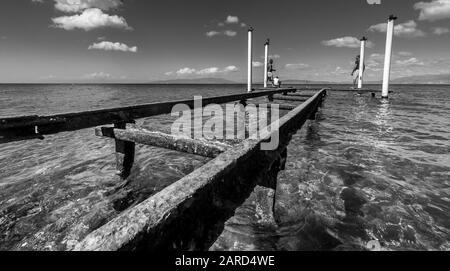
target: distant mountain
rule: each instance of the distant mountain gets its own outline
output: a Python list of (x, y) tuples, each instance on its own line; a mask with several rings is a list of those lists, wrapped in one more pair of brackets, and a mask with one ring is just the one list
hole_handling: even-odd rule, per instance
[(391, 83), (396, 84), (450, 84), (450, 74), (440, 74), (438, 75), (421, 75), (406, 77), (399, 78), (391, 80)]
[(196, 79), (175, 79), (171, 80), (155, 81), (149, 83), (156, 84), (237, 84), (239, 83), (233, 81), (221, 78), (198, 78)]

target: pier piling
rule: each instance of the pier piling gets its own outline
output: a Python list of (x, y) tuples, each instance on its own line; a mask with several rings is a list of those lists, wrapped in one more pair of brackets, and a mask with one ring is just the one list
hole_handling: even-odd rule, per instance
[(264, 88), (267, 88), (268, 84), (268, 59), (269, 47), (270, 41), (268, 38), (265, 44), (265, 48), (264, 63)]
[(248, 30), (248, 77), (247, 92), (251, 92), (252, 90), (252, 67), (253, 63), (252, 58), (252, 39), (253, 29), (251, 26)]
[(358, 85), (358, 89), (361, 89), (363, 85), (364, 66), (365, 58), (365, 47), (367, 39), (368, 38), (364, 37), (361, 40), (360, 59), (359, 68)]
[(382, 94), (382, 98), (387, 98), (389, 93), (390, 73), (391, 66), (392, 52), (392, 47), (394, 31), (394, 23), (397, 18), (393, 15), (391, 15), (388, 20), (387, 31), (386, 48), (385, 53), (384, 72), (383, 79)]
[[(121, 139), (115, 139), (115, 149), (116, 163), (117, 175), (124, 179), (128, 178), (131, 172), (134, 163), (135, 149), (135, 144), (134, 142), (119, 140)], [(114, 128), (124, 130), (126, 129), (126, 122), (120, 122), (114, 124)]]

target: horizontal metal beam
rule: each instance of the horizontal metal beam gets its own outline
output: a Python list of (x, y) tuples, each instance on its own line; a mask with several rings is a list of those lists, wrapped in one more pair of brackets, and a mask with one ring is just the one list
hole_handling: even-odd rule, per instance
[(309, 98), (303, 98), (295, 97), (288, 95), (275, 95), (274, 94), (273, 99), (276, 100), (291, 101), (304, 102)]
[(259, 103), (261, 104), (256, 104), (257, 107), (260, 107), (262, 105), (267, 105), (269, 107), (272, 105), (277, 105), (280, 110), (288, 111), (292, 110), (296, 108), (296, 106), (290, 105), (281, 104), (269, 103)]
[(198, 155), (211, 158), (214, 158), (228, 149), (230, 146), (224, 143), (197, 140), (186, 137), (175, 136), (159, 132), (150, 131), (143, 129), (132, 128), (124, 129), (115, 129), (112, 127), (101, 127), (95, 129), (95, 134), (98, 136), (106, 137), (139, 144), (164, 148), (187, 153)]
[[(148, 104), (117, 108), (104, 109), (74, 113), (70, 113), (47, 116), (25, 116), (0, 119), (0, 144), (15, 141), (23, 140), (35, 136), (40, 136), (58, 133), (68, 131), (72, 131), (120, 122), (130, 122), (137, 119), (171, 113), (173, 107), (178, 104), (182, 104), (187, 105), (190, 109), (194, 108), (194, 99), (180, 100)], [(289, 92), (296, 92), (297, 90), (293, 88), (280, 89), (252, 92), (250, 93), (229, 95), (206, 98), (202, 99), (202, 105), (205, 106), (211, 104), (221, 104), (238, 101), (243, 101), (275, 94)]]
[(97, 250), (101, 251), (120, 250), (149, 250), (153, 251), (168, 250), (195, 250), (208, 249), (207, 245), (213, 243), (220, 233), (224, 223), (245, 200), (257, 184), (256, 175), (266, 175), (269, 162), (279, 157), (279, 152), (285, 151), (286, 146), (281, 146), (275, 151), (262, 151), (260, 145), (279, 133), (281, 142), (287, 145), (292, 135), (298, 131), (322, 102), (326, 93), (324, 89), (280, 119), (277, 129), (267, 132), (258, 140), (249, 139), (228, 150), (187, 176), (167, 187), (158, 193), (136, 206), (125, 211), (108, 223), (88, 235), (85, 239), (75, 246), (75, 250)]

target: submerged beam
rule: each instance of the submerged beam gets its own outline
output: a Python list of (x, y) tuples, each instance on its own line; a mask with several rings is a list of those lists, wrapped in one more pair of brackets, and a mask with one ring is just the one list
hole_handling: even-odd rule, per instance
[[(297, 132), (321, 103), (326, 93), (324, 89), (281, 118), (275, 130), (265, 132), (259, 140), (245, 140), (235, 147), (231, 148), (192, 173), (173, 184), (136, 206), (123, 212), (117, 217), (105, 225), (88, 235), (85, 239), (75, 246), (75, 250), (93, 250), (102, 251), (125, 250), (143, 250), (156, 251), (179, 250), (207, 250), (215, 241), (222, 231), (226, 220), (230, 218), (238, 207), (247, 199), (257, 185), (262, 182), (270, 176), (276, 180), (276, 174), (283, 168), (281, 160), (291, 139), (293, 134)], [(261, 145), (272, 137), (279, 134), (280, 143), (277, 150), (270, 151), (261, 150)]]

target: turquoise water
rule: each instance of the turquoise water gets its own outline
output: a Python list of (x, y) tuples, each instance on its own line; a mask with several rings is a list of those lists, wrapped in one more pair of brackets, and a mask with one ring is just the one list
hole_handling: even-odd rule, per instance
[[(251, 197), (227, 223), (225, 230), (211, 250), (341, 250), (364, 249), (375, 240), (382, 250), (450, 250), (450, 86), (394, 86), (396, 91), (388, 101), (342, 92), (330, 92), (317, 122), (307, 123), (301, 131), (295, 135), (289, 147), (287, 169), (279, 175), (274, 216)], [(104, 224), (123, 210), (136, 204), (206, 163), (208, 159), (150, 147), (139, 146), (132, 175), (126, 184), (115, 176), (114, 146), (111, 141), (95, 137), (91, 128), (49, 136), (43, 141), (34, 140), (0, 145), (0, 249), (62, 250), (71, 248), (88, 233)], [(42, 115), (138, 104), (174, 99), (190, 98), (194, 95), (212, 96), (243, 92), (244, 87), (231, 85), (209, 86), (87, 85), (0, 85), (0, 117), (37, 114)], [(138, 124), (167, 132), (173, 120), (170, 116), (160, 116), (142, 120)]]

